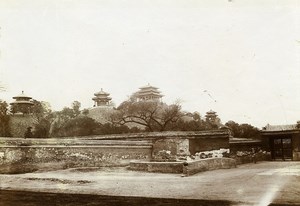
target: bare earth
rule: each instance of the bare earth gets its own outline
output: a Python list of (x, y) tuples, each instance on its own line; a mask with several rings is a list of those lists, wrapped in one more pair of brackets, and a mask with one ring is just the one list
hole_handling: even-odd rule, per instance
[[(149, 173), (130, 171), (125, 168), (87, 168), (62, 170), (9, 175), (5, 174), (0, 175), (0, 205), (11, 205), (12, 197), (17, 198), (17, 193), (12, 193), (12, 191), (22, 191), (26, 195), (24, 192), (41, 192), (65, 194), (84, 194), (104, 196), (133, 197), (168, 198), (188, 201), (193, 200), (221, 200), (226, 202), (218, 202), (221, 204), (202, 204), (205, 205), (256, 205), (261, 206), (274, 204), (279, 205), (300, 205), (300, 162), (258, 162), (260, 163), (242, 165), (234, 169), (227, 169), (204, 172), (188, 177), (183, 177), (177, 174), (167, 174)], [(159, 201), (163, 202), (163, 199), (159, 199), (156, 205), (160, 205)], [(179, 203), (177, 205), (192, 205)], [(9, 196), (11, 199), (4, 199)], [(65, 204), (68, 205), (77, 205), (75, 204)], [(33, 203), (29, 205), (38, 205)], [(171, 203), (166, 205), (175, 205)], [(11, 195), (7, 195), (10, 191)]]

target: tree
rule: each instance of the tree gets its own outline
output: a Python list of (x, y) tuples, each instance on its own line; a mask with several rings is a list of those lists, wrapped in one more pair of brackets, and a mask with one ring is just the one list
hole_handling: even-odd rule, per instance
[(50, 136), (50, 131), (51, 123), (53, 120), (53, 115), (54, 114), (50, 113), (48, 115), (43, 117), (38, 120), (38, 123), (35, 124), (34, 127), (35, 128), (33, 132), (33, 137), (38, 138), (46, 138)]
[(89, 114), (89, 110), (87, 109), (83, 109), (82, 112), (83, 115), (87, 116)]
[(8, 104), (4, 101), (0, 101), (0, 136), (11, 136), (10, 134), (9, 121), (10, 117), (9, 115)]
[(192, 112), (194, 113), (188, 112), (183, 112), (181, 118), (176, 122), (169, 125), (168, 126), (167, 130), (178, 131), (198, 131), (207, 130), (211, 129), (211, 125), (202, 119), (199, 112)]
[[(71, 105), (71, 109), (70, 107), (65, 107), (60, 111), (52, 113), (52, 116), (50, 121), (46, 125), (46, 120), (44, 123), (45, 126), (49, 127), (48, 131), (48, 136), (76, 136), (89, 135), (93, 133), (89, 129), (92, 125), (96, 126), (91, 122), (95, 120), (88, 117), (87, 116), (87, 115), (89, 111), (86, 109), (83, 111), (83, 115), (80, 115), (81, 113), (80, 109), (81, 105), (81, 103), (77, 101), (73, 101)], [(85, 124), (86, 128), (84, 126)]]
[(51, 107), (49, 103), (47, 102), (42, 101), (38, 101), (34, 99), (32, 100), (33, 104), (31, 108), (31, 113), (39, 120), (47, 115), (51, 113)]
[(145, 127), (147, 131), (166, 131), (169, 125), (176, 122), (180, 119), (182, 115), (181, 110), (181, 106), (177, 103), (170, 105), (165, 104), (160, 102), (152, 101), (143, 101), (135, 102), (132, 97), (130, 100), (124, 102), (117, 108), (117, 112), (112, 115), (112, 121), (121, 125), (132, 123)]
[(77, 116), (80, 114), (80, 110), (81, 104), (79, 101), (76, 101), (72, 102), (72, 108), (76, 117)]
[(31, 105), (25, 104), (14, 104), (12, 105), (11, 105), (10, 109), (11, 113), (14, 113), (12, 114), (19, 112), (23, 113), (24, 114), (29, 114), (31, 111)]
[(225, 125), (230, 128), (232, 132), (234, 137), (239, 138), (259, 138), (260, 136), (260, 134), (259, 129), (249, 124), (239, 124), (233, 121), (228, 121)]
[(99, 127), (99, 123), (97, 123), (94, 119), (84, 116), (78, 116), (65, 122), (59, 130), (57, 134), (57, 136), (84, 136), (93, 135), (96, 128), (97, 129)]

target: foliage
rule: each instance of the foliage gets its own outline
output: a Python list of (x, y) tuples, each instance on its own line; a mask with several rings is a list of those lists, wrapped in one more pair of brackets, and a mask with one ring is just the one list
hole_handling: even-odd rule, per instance
[(74, 112), (74, 115), (77, 116), (80, 114), (80, 110), (81, 104), (79, 101), (76, 101), (72, 102), (72, 108)]
[(0, 136), (11, 136), (10, 132), (9, 123), (10, 116), (9, 115), (8, 104), (4, 101), (0, 101)]
[(175, 123), (180, 119), (182, 115), (181, 110), (181, 106), (178, 104), (167, 105), (163, 103), (154, 101), (141, 101), (137, 102), (132, 100), (123, 102), (117, 109), (118, 111), (112, 117), (112, 121), (121, 125), (132, 123), (145, 127), (147, 131), (163, 131), (167, 130), (168, 126)]
[(51, 121), (49, 117), (45, 117), (41, 119), (40, 118), (37, 124), (35, 126), (33, 133), (33, 137), (38, 138), (45, 138), (49, 137), (49, 133), (51, 125)]
[(205, 130), (206, 126), (204, 121), (200, 119), (201, 120), (195, 120), (185, 121), (182, 119), (178, 120), (175, 125), (174, 123), (168, 130), (183, 131), (200, 131)]
[(18, 104), (14, 104), (12, 105), (11, 105), (10, 109), (11, 113), (14, 113), (12, 114), (19, 112), (24, 113), (22, 114), (26, 114), (30, 113), (30, 107), (32, 106), (25, 104), (20, 104), (22, 105)]
[(56, 135), (59, 136), (85, 136), (92, 135), (94, 134), (94, 130), (99, 127), (99, 123), (97, 123), (94, 119), (84, 116), (78, 116), (67, 121), (60, 127)]
[(228, 121), (225, 125), (230, 128), (232, 132), (234, 137), (239, 138), (259, 138), (260, 136), (260, 134), (259, 129), (249, 124), (239, 124), (233, 121)]
[(32, 103), (33, 101), (33, 106), (31, 107), (31, 111), (32, 113), (38, 120), (51, 113), (51, 107), (49, 103), (48, 102), (33, 100)]
[(89, 114), (89, 110), (87, 109), (83, 109), (82, 112), (83, 115), (88, 115)]
[(50, 120), (53, 115), (52, 114), (50, 103), (42, 101), (32, 100), (33, 104), (32, 108), (31, 106), (31, 111), (34, 116), (37, 120), (37, 122), (34, 126), (34, 128), (32, 132), (32, 137), (39, 138), (44, 138), (49, 137)]

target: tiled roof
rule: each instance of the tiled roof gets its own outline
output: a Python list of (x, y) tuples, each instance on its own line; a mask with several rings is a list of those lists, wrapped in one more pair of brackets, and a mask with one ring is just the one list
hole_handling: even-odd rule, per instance
[(111, 94), (106, 92), (105, 91), (104, 93), (103, 88), (100, 89), (102, 90), (94, 94), (96, 96), (108, 96)]
[(27, 95), (23, 93), (25, 92), (23, 90), (22, 93), (12, 98), (14, 99), (21, 98), (31, 99), (33, 98)]
[(141, 87), (139, 88), (142, 89), (149, 89), (147, 88), (155, 89), (159, 89), (157, 87), (151, 86), (148, 82), (148, 85)]
[(281, 131), (296, 130), (297, 128), (297, 124), (283, 125), (268, 125), (270, 124), (266, 125), (263, 129), (263, 131)]

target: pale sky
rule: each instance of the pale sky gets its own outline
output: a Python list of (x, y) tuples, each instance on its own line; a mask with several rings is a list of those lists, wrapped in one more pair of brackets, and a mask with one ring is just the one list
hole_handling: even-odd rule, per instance
[(293, 124), (300, 119), (300, 1), (292, 0), (230, 0), (97, 0), (53, 0), (35, 1), (27, 0), (11, 1), (0, 0), (0, 82), (6, 86), (6, 91), (0, 93), (0, 99), (12, 102), (12, 97), (24, 91), (35, 99), (49, 102), (54, 110), (59, 110), (76, 100), (82, 103), (82, 108), (93, 107), (92, 95), (102, 89), (111, 94), (113, 100), (117, 106), (139, 88), (149, 83), (160, 88), (165, 103), (172, 103), (180, 98), (184, 110), (192, 112), (197, 111), (203, 116), (211, 109), (217, 112), (223, 123), (233, 120), (239, 123), (249, 123), (260, 128), (268, 123), (273, 124)]

